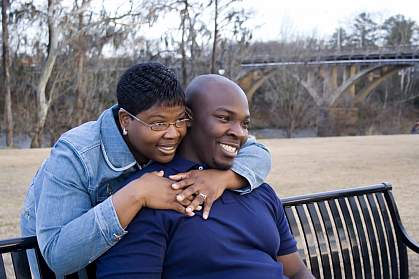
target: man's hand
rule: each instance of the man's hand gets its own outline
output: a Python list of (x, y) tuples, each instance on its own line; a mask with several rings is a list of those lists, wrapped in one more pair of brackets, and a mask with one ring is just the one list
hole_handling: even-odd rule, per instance
[(224, 190), (228, 188), (235, 189), (244, 184), (242, 178), (230, 170), (221, 170), (210, 169), (206, 170), (193, 170), (188, 172), (170, 176), (170, 179), (176, 180), (177, 182), (172, 184), (172, 189), (185, 189), (176, 197), (179, 202), (194, 196), (193, 202), (186, 208), (186, 213), (193, 216), (193, 211), (200, 210), (200, 205), (204, 204), (203, 218), (207, 220), (213, 203), (223, 194)]
[(312, 279), (316, 278), (312, 275), (304, 264), (299, 255), (297, 251), (293, 253), (277, 257), (278, 262), (281, 262), (283, 266), (284, 271), (284, 275), (291, 279)]

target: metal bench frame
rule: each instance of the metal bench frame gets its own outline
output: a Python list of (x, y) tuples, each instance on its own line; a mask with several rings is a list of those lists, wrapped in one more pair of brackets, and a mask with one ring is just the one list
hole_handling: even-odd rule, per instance
[[(316, 278), (409, 278), (407, 247), (419, 254), (419, 246), (407, 233), (401, 221), (392, 192), (392, 186), (386, 182), (381, 184), (285, 198), (282, 201), (292, 231), (298, 242), (299, 252), (303, 260)], [(0, 241), (0, 279), (6, 278), (4, 263), (1, 255), (5, 253), (11, 254), (15, 275), (18, 279), (32, 278), (26, 253), (27, 249), (34, 249), (37, 256), (38, 264), (42, 278), (55, 278), (53, 273), (46, 264), (39, 250), (35, 236), (4, 240)], [(94, 278), (94, 269), (88, 269), (89, 278)], [(66, 278), (78, 278), (77, 273), (66, 276)]]
[[(2, 255), (10, 252), (15, 278), (18, 279), (29, 279), (33, 278), (31, 273), (27, 255), (27, 250), (34, 249), (39, 270), (40, 278), (45, 279), (56, 278), (54, 273), (48, 266), (42, 256), (38, 246), (37, 240), (35, 236), (30, 236), (28, 237), (24, 237), (2, 240), (0, 240), (0, 279), (6, 279), (6, 273)], [(95, 278), (95, 273), (94, 264), (86, 268), (88, 278)], [(78, 272), (65, 276), (65, 279), (78, 279), (79, 277)]]
[(291, 197), (281, 199), (283, 203), (291, 229), (298, 242), (299, 253), (313, 274), (317, 278), (409, 278), (407, 247), (419, 254), (419, 244), (409, 236), (402, 224), (392, 192), (392, 187), (388, 182), (376, 185)]

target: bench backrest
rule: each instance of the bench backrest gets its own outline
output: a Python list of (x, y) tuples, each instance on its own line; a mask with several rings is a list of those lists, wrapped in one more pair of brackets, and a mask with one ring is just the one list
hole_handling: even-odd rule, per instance
[[(28, 259), (27, 252), (31, 250), (35, 252), (40, 278), (55, 278), (55, 275), (46, 263), (42, 256), (38, 246), (37, 240), (35, 236), (28, 237), (24, 237), (4, 240), (0, 240), (0, 279), (4, 279), (7, 278), (3, 255), (10, 254), (12, 262), (14, 277), (17, 279), (29, 279), (33, 278)], [(95, 273), (94, 266), (86, 268), (89, 279), (90, 278), (95, 278)], [(65, 276), (66, 279), (74, 279), (79, 278), (78, 273), (75, 273)]]
[(376, 185), (287, 198), (282, 199), (291, 229), (298, 242), (299, 253), (313, 274), (317, 278), (408, 278), (408, 262), (406, 246), (401, 237), (400, 218), (391, 191), (391, 184), (384, 183)]
[(3, 255), (9, 253), (12, 260), (13, 271), (16, 278), (20, 278), (24, 279), (28, 278), (32, 278), (29, 264), (27, 255), (27, 251), (31, 249), (35, 251), (38, 267), (43, 278), (52, 278), (53, 274), (45, 262), (40, 252), (37, 244), (36, 237), (32, 236), (33, 237), (28, 237), (9, 239), (0, 241), (0, 278), (6, 278), (6, 272), (3, 257)]

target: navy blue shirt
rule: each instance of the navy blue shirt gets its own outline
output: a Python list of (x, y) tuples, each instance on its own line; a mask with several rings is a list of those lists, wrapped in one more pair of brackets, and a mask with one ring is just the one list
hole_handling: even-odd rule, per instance
[[(127, 228), (128, 234), (120, 241), (97, 260), (97, 278), (200, 278), (204, 279), (227, 278), (231, 279), (240, 278), (284, 278), (282, 264), (277, 262), (277, 256), (285, 255), (297, 251), (296, 242), (290, 231), (283, 207), (272, 188), (264, 183), (250, 194), (244, 195), (231, 191), (227, 191), (214, 203), (208, 220), (202, 219), (202, 212), (198, 212), (194, 217), (188, 217), (175, 211), (144, 208), (140, 211)], [(164, 169), (166, 176), (206, 166), (194, 163), (177, 156), (169, 164), (163, 165), (156, 163), (151, 164), (128, 179), (125, 184), (147, 172)]]

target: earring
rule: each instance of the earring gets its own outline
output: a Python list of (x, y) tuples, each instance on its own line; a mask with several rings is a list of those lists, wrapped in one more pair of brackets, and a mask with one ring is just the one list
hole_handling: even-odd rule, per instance
[(122, 133), (125, 137), (128, 133), (127, 131), (124, 127), (123, 129)]

